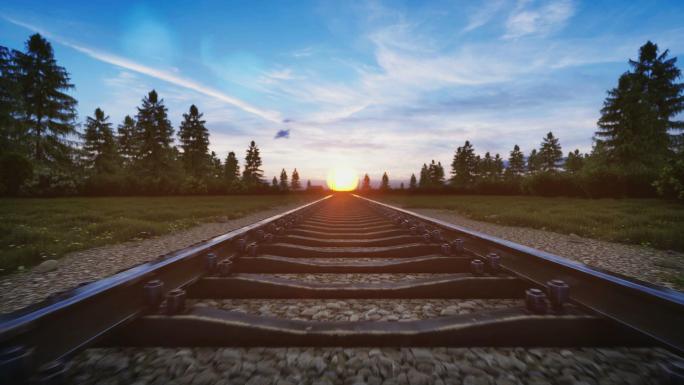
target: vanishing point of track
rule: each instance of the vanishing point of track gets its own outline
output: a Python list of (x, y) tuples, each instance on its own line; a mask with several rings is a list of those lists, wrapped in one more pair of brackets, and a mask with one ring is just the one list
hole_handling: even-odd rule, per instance
[[(684, 350), (684, 294), (622, 277), (351, 194), (336, 194), (120, 273), (51, 298), (39, 304), (0, 319), (0, 384), (32, 382), (55, 385), (64, 379), (65, 362), (78, 351), (89, 346), (520, 346), (580, 347), (585, 346), (662, 346), (680, 355)], [(412, 321), (309, 321), (260, 316), (205, 306), (187, 306), (188, 301), (244, 298), (277, 299), (518, 299), (521, 305)], [(420, 274), (427, 278), (358, 284), (314, 282), (284, 278), (282, 274)], [(663, 366), (663, 381), (681, 381), (684, 377), (682, 363), (674, 362)]]

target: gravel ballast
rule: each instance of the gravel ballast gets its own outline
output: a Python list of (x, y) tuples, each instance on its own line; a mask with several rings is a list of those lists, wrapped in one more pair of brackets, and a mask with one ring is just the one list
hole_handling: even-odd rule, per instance
[(670, 358), (669, 353), (661, 349), (627, 348), (596, 349), (452, 348), (194, 348), (173, 349), (160, 348), (125, 349), (89, 349), (78, 355), (69, 365), (69, 383), (109, 385), (178, 385), (182, 384), (207, 385), (247, 384), (252, 385), (363, 385), (420, 385), (439, 384), (492, 385), (589, 385), (660, 384), (658, 365)]

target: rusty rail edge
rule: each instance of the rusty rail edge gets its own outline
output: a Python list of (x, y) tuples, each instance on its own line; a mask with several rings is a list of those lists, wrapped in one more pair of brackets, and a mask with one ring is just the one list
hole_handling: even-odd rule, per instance
[(562, 279), (571, 285), (571, 298), (574, 302), (649, 336), (659, 344), (680, 354), (684, 354), (684, 293), (631, 278), (563, 258), (559, 256), (495, 237), (361, 196), (352, 194), (356, 197), (383, 208), (392, 210), (430, 224), (453, 235), (453, 233), (464, 240), (465, 246), (474, 250), (483, 256), (490, 252), (497, 252), (501, 258), (501, 265), (515, 274), (539, 285), (545, 285), (551, 279)]
[(0, 316), (0, 348), (22, 347), (29, 351), (32, 370), (36, 370), (43, 364), (68, 358), (72, 354), (89, 345), (114, 328), (143, 314), (146, 308), (143, 293), (143, 285), (151, 279), (158, 279), (164, 282), (164, 292), (193, 283), (206, 272), (205, 260), (200, 257), (212, 252), (224, 252), (233, 246), (230, 241), (250, 234), (254, 230), (323, 202), (333, 195), (328, 196), (191, 246), (128, 269), (106, 278), (72, 289), (20, 310)]

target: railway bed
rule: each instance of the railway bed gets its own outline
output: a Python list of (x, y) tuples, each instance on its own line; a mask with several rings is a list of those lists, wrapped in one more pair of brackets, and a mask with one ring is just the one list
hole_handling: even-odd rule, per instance
[[(86, 347), (376, 347), (568, 347), (663, 347), (675, 354), (684, 353), (684, 294), (595, 269), (571, 261), (352, 194), (338, 193), (123, 272), (55, 296), (41, 303), (0, 318), (0, 383), (64, 384), (67, 360)], [(264, 301), (388, 301), (444, 301), (450, 310), (427, 316), (357, 319), (328, 317), (310, 318), (290, 317), (286, 311), (267, 315), (231, 308), (232, 301)], [(684, 365), (676, 358), (660, 367), (662, 383), (683, 383)], [(479, 306), (461, 311), (459, 304), (476, 301)]]

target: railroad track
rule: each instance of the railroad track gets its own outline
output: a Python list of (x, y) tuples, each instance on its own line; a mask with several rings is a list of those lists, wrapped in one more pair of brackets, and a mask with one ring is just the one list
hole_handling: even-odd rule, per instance
[[(188, 346), (426, 346), (606, 347), (615, 346), (662, 346), (679, 355), (684, 351), (684, 295), (570, 262), (561, 258), (350, 194), (337, 194), (109, 277), (53, 297), (44, 302), (0, 319), (0, 383), (58, 383), (64, 379), (66, 360), (87, 346), (183, 347)], [(457, 306), (442, 312), (439, 316), (413, 320), (376, 321), (372, 319), (322, 320), (290, 319), (286, 316), (262, 316), (232, 309), (229, 301), (245, 299), (313, 300), (318, 299), (396, 300), (401, 299), (480, 301), (478, 309), (465, 311)], [(684, 381), (681, 363), (673, 362), (662, 366), (663, 381)], [(371, 283), (354, 283), (354, 276), (375, 277)]]

